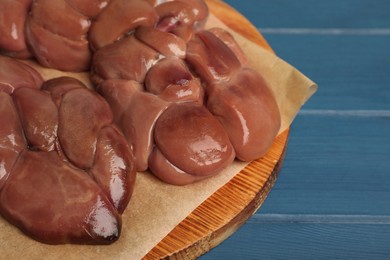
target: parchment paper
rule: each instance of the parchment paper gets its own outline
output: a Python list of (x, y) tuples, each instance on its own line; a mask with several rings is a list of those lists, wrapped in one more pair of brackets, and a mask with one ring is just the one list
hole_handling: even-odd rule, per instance
[[(22, 234), (18, 229), (9, 224), (0, 217), (0, 258), (5, 259), (140, 259), (147, 253), (199, 205), (232, 178), (236, 174), (248, 164), (236, 161), (234, 164), (214, 178), (184, 187), (178, 187), (165, 184), (157, 180), (149, 173), (138, 173), (134, 194), (128, 207), (123, 216), (123, 227), (121, 237), (117, 242), (109, 246), (96, 246), (64, 245), (52, 246), (39, 243)], [(247, 40), (236, 33), (232, 32), (248, 57), (252, 66), (262, 74), (271, 87), (275, 95), (282, 114), (282, 125), (280, 133), (288, 127), (303, 104), (313, 95), (317, 88), (316, 84), (292, 67), (268, 51)], [(40, 69), (46, 79), (64, 74), (48, 69)], [(208, 27), (226, 27), (212, 15), (209, 20)], [(89, 84), (87, 74), (68, 74), (74, 76)]]

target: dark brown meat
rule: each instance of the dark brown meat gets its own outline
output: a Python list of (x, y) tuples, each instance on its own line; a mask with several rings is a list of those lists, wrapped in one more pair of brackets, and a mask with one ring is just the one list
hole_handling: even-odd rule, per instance
[[(244, 161), (250, 161), (259, 158), (265, 154), (272, 143), (278, 132), (280, 127), (280, 116), (278, 107), (274, 98), (273, 94), (262, 77), (254, 70), (244, 67), (233, 51), (220, 39), (213, 33), (207, 31), (203, 31), (198, 33), (194, 39), (188, 44), (187, 60), (206, 83), (207, 105), (208, 109), (219, 119), (227, 132), (236, 152), (237, 158)], [(235, 43), (232, 41), (228, 40), (231, 45)]]
[(25, 35), (24, 33), (26, 17), (30, 9), (33, 0), (0, 0), (0, 52), (15, 58), (29, 58), (31, 54), (28, 49), (26, 43)]
[[(149, 93), (137, 91), (133, 96), (124, 112), (119, 124), (120, 127), (124, 133), (128, 142), (133, 148), (136, 159), (136, 165), (137, 171), (144, 171), (148, 169), (148, 159), (153, 148), (154, 144), (153, 132), (154, 126), (158, 118), (169, 105), (169, 103), (162, 100), (156, 96)], [(145, 104), (149, 104), (146, 107)]]
[[(158, 119), (155, 128), (154, 135), (156, 144), (154, 149), (159, 151), (149, 161), (149, 165), (154, 174), (163, 180), (172, 184), (181, 185), (191, 183), (200, 179), (209, 177), (219, 172), (230, 164), (234, 160), (235, 154), (233, 148), (225, 131), (222, 126), (204, 106), (192, 103), (171, 105)], [(171, 164), (178, 172), (172, 176), (166, 174), (172, 168)], [(164, 165), (160, 162), (162, 157), (166, 158)], [(186, 173), (182, 178), (181, 172)], [(186, 176), (191, 174), (193, 178)]]
[(35, 24), (56, 35), (62, 36), (70, 40), (76, 41), (85, 40), (91, 24), (89, 17), (83, 15), (75, 9), (64, 0), (59, 1), (47, 0), (38, 0), (34, 2), (31, 12), (31, 19), (34, 19)]
[[(50, 80), (42, 85), (42, 76), (25, 64), (0, 56), (0, 117), (6, 124), (0, 130), (0, 213), (24, 232), (45, 243), (90, 243), (105, 244), (113, 242), (120, 236), (121, 217), (132, 195), (136, 171), (150, 170), (160, 179), (173, 185), (184, 185), (211, 177), (227, 167), (236, 157), (246, 162), (263, 156), (272, 143), (280, 127), (280, 115), (273, 94), (260, 74), (251, 69), (243, 52), (230, 34), (219, 28), (202, 31), (208, 16), (208, 8), (203, 0), (35, 0), (30, 11), (31, 0), (16, 1), (0, 0), (0, 52), (22, 56), (27, 54), (24, 36), (32, 53), (42, 65), (66, 71), (91, 71), (91, 80), (102, 97), (75, 79), (64, 77)], [(15, 12), (6, 13), (3, 8), (15, 8)]]
[(155, 28), (149, 27), (142, 27), (136, 30), (135, 35), (140, 41), (152, 48), (166, 57), (172, 57), (170, 56), (181, 58), (185, 58), (186, 48), (186, 42), (182, 39), (171, 33), (161, 31)]
[(0, 55), (0, 92), (2, 91), (12, 95), (15, 89), (21, 88), (25, 87), (39, 89), (43, 81), (43, 79), (39, 73), (35, 70), (29, 66), (25, 64), (14, 59), (8, 58)]
[[(188, 28), (193, 25), (194, 14), (189, 3), (178, 1), (168, 1), (157, 4), (156, 10), (160, 17), (159, 23), (156, 28), (141, 28), (133, 35), (102, 49), (96, 53), (93, 67), (94, 81), (100, 83), (100, 90), (118, 115), (115, 120), (133, 148), (137, 159), (137, 170), (141, 171), (151, 167), (152, 172), (169, 183), (184, 184), (201, 179), (191, 172), (196, 168), (207, 176), (211, 176), (214, 172), (203, 166), (184, 168), (181, 162), (188, 166), (187, 162), (180, 155), (185, 154), (184, 149), (176, 154), (178, 161), (166, 157), (167, 150), (162, 151), (158, 148), (150, 150), (155, 141), (152, 137), (156, 120), (170, 111), (163, 112), (174, 103), (191, 102), (201, 104), (206, 100), (206, 106), (225, 129), (221, 131), (228, 136), (239, 160), (249, 161), (263, 156), (273, 141), (280, 127), (280, 114), (272, 93), (260, 75), (247, 67), (248, 63), (245, 56), (231, 35), (221, 29), (214, 29), (210, 31), (200, 31), (187, 45), (186, 60), (202, 81), (193, 76), (186, 63), (177, 55), (161, 46), (158, 38), (162, 39), (181, 26)], [(142, 91), (141, 83), (145, 83), (145, 90), (153, 94), (149, 94)], [(220, 160), (224, 163), (232, 159), (228, 156)], [(178, 138), (187, 141), (187, 150), (192, 142), (184, 138)], [(177, 121), (170, 123), (179, 129)], [(157, 51), (153, 54), (146, 45)], [(156, 58), (163, 53), (168, 57)], [(131, 80), (126, 83), (115, 79)], [(175, 113), (181, 114), (178, 108)], [(128, 60), (136, 61), (129, 64)], [(169, 146), (173, 151), (175, 146)], [(224, 167), (217, 167), (219, 171)]]
[(243, 161), (249, 161), (257, 159), (265, 155), (274, 140), (280, 128), (280, 117), (279, 110), (272, 93), (263, 78), (256, 72), (250, 69), (242, 69), (233, 76), (231, 80), (225, 83), (211, 85), (208, 89), (208, 98), (207, 107), (219, 120), (222, 124), (227, 132), (237, 154), (237, 158)]
[(72, 40), (60, 35), (54, 33), (37, 24), (35, 20), (31, 18), (27, 19), (26, 32), (26, 36), (32, 52), (41, 65), (52, 68), (54, 68), (65, 71), (74, 71), (78, 72), (82, 71), (86, 71), (89, 67), (91, 56), (89, 48), (89, 44), (87, 40)]
[(159, 117), (170, 104), (155, 95), (143, 91), (139, 84), (133, 81), (115, 80), (110, 80), (99, 86), (99, 91), (107, 100), (116, 113), (115, 121), (123, 132), (129, 144), (132, 148), (136, 159), (136, 167), (137, 171), (145, 171), (148, 167), (148, 159), (153, 148), (154, 144), (153, 131), (155, 123)]
[(157, 26), (158, 29), (165, 32), (170, 32), (180, 37), (186, 41), (190, 40), (192, 36), (194, 31), (197, 31), (203, 28), (207, 20), (208, 16), (208, 8), (204, 1), (200, 0), (178, 0), (174, 1), (163, 1), (156, 6), (156, 11), (159, 16), (159, 20)]
[(72, 90), (64, 94), (59, 110), (59, 122), (58, 137), (65, 154), (70, 160), (73, 163), (78, 167), (86, 170), (92, 167), (94, 160), (94, 153), (96, 149), (97, 136), (102, 127), (111, 123), (113, 119), (111, 110), (102, 97), (87, 89), (80, 89), (82, 88)]
[(232, 74), (241, 68), (241, 63), (232, 50), (221, 40), (212, 33), (208, 31), (201, 31), (189, 42), (186, 59), (200, 77), (204, 80), (206, 84), (210, 84), (214, 82), (227, 81), (230, 79)]
[(193, 29), (197, 30), (195, 31), (201, 30), (203, 29), (205, 24), (207, 21), (209, 14), (209, 10), (207, 5), (204, 0), (175, 0), (178, 2), (182, 2), (190, 5), (191, 6), (194, 17)]
[[(94, 55), (92, 63), (92, 80), (95, 84), (99, 84), (108, 79), (120, 79), (133, 80), (142, 83), (147, 72), (160, 58), (173, 57), (184, 58), (186, 50), (186, 43), (192, 35), (194, 30), (201, 28), (208, 15), (208, 9), (204, 2), (199, 0), (186, 2), (187, 1), (168, 1), (158, 4), (154, 10), (152, 6), (148, 1), (142, 0), (138, 0), (126, 1), (125, 5), (122, 0), (116, 0), (111, 2), (108, 6), (97, 18), (90, 31), (90, 38), (92, 47), (99, 50)], [(125, 35), (127, 32), (135, 30), (133, 35), (132, 31), (129, 36)], [(133, 5), (137, 5), (136, 9)], [(142, 10), (143, 14), (139, 14)], [(126, 14), (124, 12), (128, 10)]]
[(124, 211), (131, 197), (135, 180), (135, 159), (132, 151), (123, 135), (113, 124), (113, 116), (108, 104), (100, 95), (88, 89), (79, 81), (65, 77), (50, 80), (46, 83), (43, 88), (49, 91), (52, 97), (55, 96), (59, 103), (58, 107), (59, 111), (58, 138), (63, 153), (74, 165), (88, 172), (102, 189), (105, 193), (107, 197), (118, 211), (120, 214)]
[(119, 79), (132, 80), (143, 83), (146, 73), (153, 65), (157, 61), (161, 58), (161, 55), (151, 48), (141, 42), (134, 36), (129, 36), (113, 44), (107, 46), (101, 49), (94, 54), (91, 70), (91, 77), (93, 82), (97, 85), (101, 83), (102, 81), (110, 79)]
[(80, 13), (88, 17), (93, 18), (96, 16), (109, 4), (110, 0), (65, 0), (69, 5)]
[[(14, 57), (24, 58), (29, 57), (30, 51), (40, 64), (46, 67), (75, 72), (88, 71), (91, 60), (91, 50), (96, 51), (136, 32), (139, 39), (162, 55), (167, 56), (177, 56), (181, 58), (185, 56), (185, 44), (192, 36), (194, 32), (203, 28), (208, 16), (208, 8), (203, 0), (152, 1), (140, 0), (60, 0), (56, 1), (48, 0), (0, 0), (0, 51)], [(145, 27), (138, 32), (138, 27)]]
[[(103, 98), (75, 79), (63, 77), (47, 81), (41, 90), (34, 87), (20, 86), (10, 95), (9, 91), (0, 91), (0, 117), (5, 125), (0, 128), (0, 214), (10, 222), (35, 239), (50, 244), (72, 243), (93, 244), (110, 244), (119, 238), (121, 227), (121, 216), (130, 200), (135, 182), (135, 158), (124, 136), (113, 124), (112, 112)], [(4, 59), (20, 71), (25, 71), (27, 65), (8, 59)]]
[(157, 13), (159, 16), (159, 23), (157, 26), (160, 30), (165, 31), (171, 31), (180, 26), (190, 26), (194, 23), (195, 15), (192, 10), (192, 6), (185, 2), (173, 1), (167, 1), (160, 4), (155, 8)]
[(0, 195), (0, 212), (7, 220), (35, 239), (49, 244), (74, 243), (83, 243), (106, 244), (114, 242), (120, 236), (121, 221), (120, 216), (101, 189), (87, 174), (60, 160), (55, 152), (48, 153), (27, 151), (21, 154)]
[(238, 44), (234, 38), (232, 34), (223, 29), (218, 27), (215, 27), (208, 30), (220, 39), (223, 43), (229, 47), (238, 59), (240, 61), (241, 65), (245, 67), (249, 67), (250, 65), (248, 60), (245, 54)]
[(34, 150), (49, 151), (54, 151), (57, 139), (58, 121), (58, 112), (56, 107), (49, 94), (36, 89), (26, 88), (20, 88), (14, 92), (13, 98), (18, 110), (21, 121), (23, 126), (24, 132), (29, 143), (30, 148)]
[(178, 58), (171, 57), (169, 58), (162, 59), (151, 68), (145, 78), (145, 88), (150, 92), (169, 102), (196, 102), (203, 105), (204, 91), (199, 79), (194, 77), (187, 66), (184, 61)]
[(0, 91), (0, 116), (1, 120), (0, 135), (0, 193), (3, 186), (12, 170), (15, 163), (21, 151), (26, 148), (27, 145), (23, 134), (23, 130), (18, 116), (16, 108), (10, 95), (4, 92)]
[(108, 197), (108, 198), (118, 211), (119, 213), (123, 213), (132, 195), (135, 182), (135, 173), (134, 157), (127, 143), (117, 128), (113, 126), (106, 126), (100, 131), (97, 140), (94, 164), (90, 172), (96, 181)]
[(36, 0), (32, 6), (31, 13), (27, 19), (26, 28), (26, 35), (29, 46), (35, 57), (42, 65), (48, 67), (66, 71), (88, 71), (91, 58), (91, 53), (87, 36), (90, 29), (93, 17), (98, 14), (107, 3), (106, 1), (92, 1), (91, 6), (87, 9), (85, 1), (79, 0), (69, 1), (61, 0), (57, 1), (45, 0)]
[(140, 26), (154, 26), (157, 20), (157, 15), (152, 5), (150, 5), (147, 1), (141, 0), (112, 0), (109, 4), (97, 17), (90, 30), (89, 37), (92, 49), (97, 50), (107, 45), (111, 44), (125, 36), (128, 33)]
[(86, 87), (83, 83), (78, 80), (74, 78), (68, 77), (60, 77), (52, 79), (45, 81), (41, 88), (43, 90), (49, 92), (53, 100), (57, 107), (58, 108), (59, 108), (64, 94), (71, 90), (81, 88), (86, 88)]
[(157, 178), (166, 183), (174, 185), (182, 186), (193, 183), (203, 180), (208, 177), (198, 176), (187, 173), (182, 170), (178, 168), (169, 161), (167, 159), (161, 152), (158, 148), (154, 148), (149, 158), (149, 163), (150, 169)]
[(118, 125), (123, 115), (130, 103), (134, 94), (140, 91), (143, 91), (143, 87), (139, 82), (129, 80), (111, 79), (112, 80), (107, 80), (102, 83), (98, 88), (98, 92), (102, 94), (109, 104), (113, 112), (114, 120)]

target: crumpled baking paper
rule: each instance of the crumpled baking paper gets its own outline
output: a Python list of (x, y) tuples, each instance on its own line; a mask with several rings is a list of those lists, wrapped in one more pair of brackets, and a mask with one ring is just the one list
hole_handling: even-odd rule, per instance
[[(39, 243), (21, 233), (17, 228), (11, 225), (0, 217), (0, 258), (9, 259), (140, 259), (146, 254), (197, 207), (217, 190), (225, 184), (248, 164), (237, 161), (217, 176), (207, 180), (183, 187), (178, 187), (162, 183), (147, 172), (138, 173), (134, 194), (129, 205), (122, 217), (123, 223), (121, 238), (111, 246), (58, 245), (54, 246)], [(238, 34), (231, 31), (234, 36), (241, 46), (249, 59), (252, 66), (262, 74), (273, 90), (282, 115), (282, 124), (280, 132), (288, 128), (302, 105), (313, 95), (317, 88), (316, 84), (294, 68), (267, 50), (262, 48)], [(73, 76), (82, 80), (90, 86), (87, 74), (64, 73), (48, 69), (38, 68), (45, 79), (66, 75)], [(227, 27), (214, 16), (211, 14), (207, 27)]]

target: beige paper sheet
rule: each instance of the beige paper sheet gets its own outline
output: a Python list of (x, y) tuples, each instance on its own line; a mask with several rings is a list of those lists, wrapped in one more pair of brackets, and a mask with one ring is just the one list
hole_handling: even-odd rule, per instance
[[(109, 246), (96, 246), (64, 245), (52, 246), (39, 243), (24, 235), (0, 217), (0, 258), (9, 259), (139, 259), (146, 254), (179, 223), (185, 218), (199, 205), (232, 178), (237, 173), (248, 164), (240, 162), (236, 162), (216, 177), (191, 185), (183, 187), (177, 187), (165, 184), (157, 180), (150, 173), (138, 173), (136, 187), (131, 201), (123, 216), (123, 227), (121, 237), (117, 242)], [(280, 132), (288, 127), (303, 104), (313, 95), (317, 88), (316, 84), (292, 67), (271, 53), (233, 32), (236, 39), (242, 47), (249, 58), (252, 66), (262, 73), (274, 92), (282, 115), (282, 127)], [(40, 69), (46, 79), (61, 75), (56, 71), (45, 69)], [(209, 20), (208, 27), (226, 27), (212, 15)], [(85, 74), (68, 74), (79, 78), (85, 81), (87, 77)]]

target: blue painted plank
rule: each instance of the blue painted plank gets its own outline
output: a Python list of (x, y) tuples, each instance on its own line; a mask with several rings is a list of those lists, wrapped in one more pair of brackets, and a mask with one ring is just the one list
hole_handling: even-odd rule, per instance
[(268, 198), (261, 209), (260, 213), (307, 214), (337, 214), (390, 215), (390, 111), (383, 116), (370, 117), (359, 114), (355, 116), (333, 115), (305, 115), (303, 111), (292, 125), (286, 158), (279, 177)]
[(390, 109), (390, 35), (382, 36), (334, 35), (264, 35), (279, 56), (300, 70), (319, 85), (319, 90), (305, 108), (318, 109)]
[(264, 28), (264, 35), (279, 56), (299, 69), (319, 84), (319, 91), (306, 105), (292, 125), (287, 155), (279, 178), (260, 211), (242, 228), (223, 244), (206, 255), (203, 259), (388, 259), (390, 251), (390, 89), (389, 69), (390, 65), (390, 1), (385, 0), (299, 1), (280, 0), (268, 1), (249, 1), (225, 0), (243, 13), (259, 28)]
[(390, 28), (390, 17), (389, 13), (390, 7), (390, 1), (384, 0), (346, 0), (334, 1), (302, 0), (297, 1), (285, 0), (259, 1), (225, 0), (228, 3), (242, 13), (256, 26), (262, 28), (356, 28)]
[(390, 255), (390, 224), (351, 224), (323, 223), (296, 223), (293, 225), (289, 223), (262, 223), (252, 219), (240, 229), (241, 230), (224, 242), (223, 247), (217, 247), (199, 259), (207, 260), (218, 259), (371, 259), (388, 259)]
[[(229, 0), (228, 3), (240, 10), (249, 17), (253, 16), (252, 22), (257, 26), (276, 28), (280, 27), (327, 28), (344, 28), (345, 26), (342, 21), (353, 21), (352, 25), (358, 28), (379, 28), (384, 27), (388, 28), (388, 34), (371, 35), (349, 34), (345, 35), (333, 34), (280, 34), (264, 33), (265, 37), (279, 56), (300, 70), (320, 85), (319, 91), (307, 105), (307, 108), (318, 109), (390, 109), (390, 92), (388, 88), (390, 84), (390, 47), (390, 1), (371, 1), (367, 0), (351, 1), (280, 1), (260, 1), (255, 9), (252, 1), (237, 1)], [(259, 20), (264, 18), (269, 24), (265, 26), (259, 26)], [(301, 24), (294, 14), (309, 21)], [(288, 13), (275, 16), (276, 10)], [(360, 23), (373, 25), (370, 27), (358, 25)], [(317, 19), (322, 19), (319, 25)], [(286, 21), (284, 17), (292, 21)], [(366, 6), (370, 6), (369, 11)]]
[(243, 227), (224, 243), (200, 259), (336, 259), (388, 259), (390, 252), (390, 125), (390, 113), (371, 117), (370, 114), (356, 112), (336, 115), (320, 111), (320, 115), (303, 111), (298, 117), (292, 127), (286, 159), (279, 177), (269, 196), (259, 211)]

